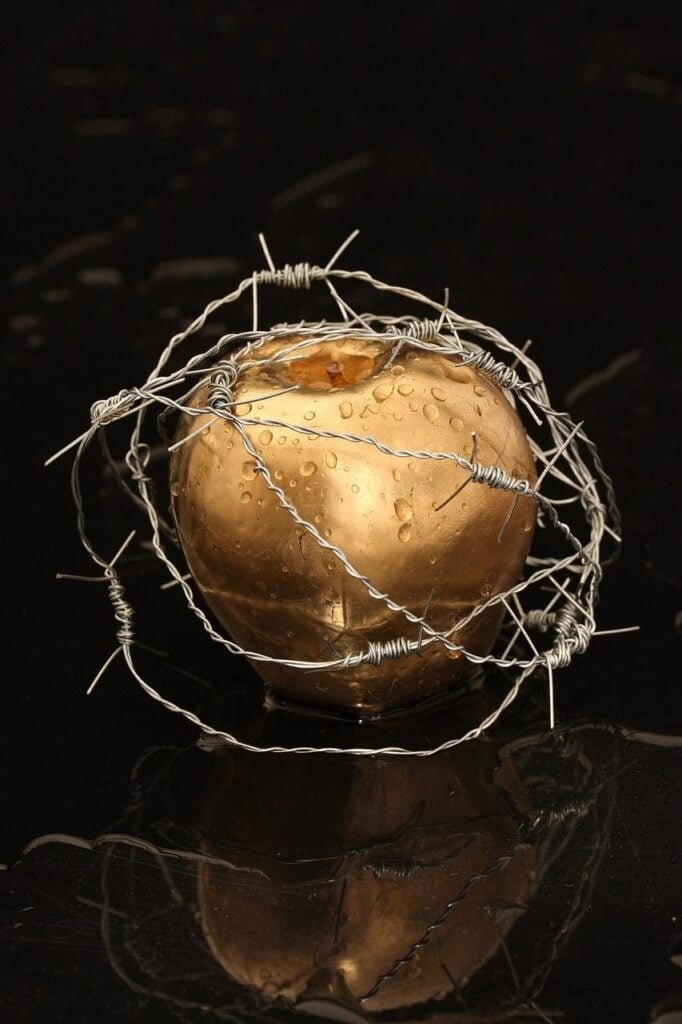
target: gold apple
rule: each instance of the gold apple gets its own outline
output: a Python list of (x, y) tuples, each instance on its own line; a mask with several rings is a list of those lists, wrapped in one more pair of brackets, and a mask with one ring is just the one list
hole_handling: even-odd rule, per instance
[[(442, 504), (469, 476), (453, 462), (389, 456), (366, 444), (255, 423), (243, 427), (274, 480), (307, 521), (381, 591), (419, 616), (427, 606), (430, 625), (448, 630), (477, 605), (514, 584), (520, 578), (535, 526), (535, 502), (521, 497), (500, 537), (513, 500), (509, 492), (470, 482), (452, 501)], [(279, 659), (323, 661), (366, 650), (369, 642), (418, 637), (418, 627), (371, 596), (340, 562), (293, 520), (264, 481), (238, 432), (228, 421), (182, 415), (176, 440), (203, 428), (174, 452), (170, 469), (172, 504), (179, 537), (190, 569), (208, 605), (240, 646)], [(387, 345), (350, 336), (319, 341), (289, 359), (243, 369), (234, 388), (237, 415), (257, 420), (273, 420), (345, 434), (368, 435), (395, 449), (458, 453), (475, 459), (533, 483), (537, 476), (525, 429), (504, 391), (476, 368), (443, 355), (406, 346), (391, 365)], [(434, 642), (415, 654), (349, 670), (305, 672), (268, 661), (253, 665), (273, 690), (301, 701), (373, 713), (415, 701), (461, 676), (469, 665), (464, 656)], [(500, 626), (502, 604), (481, 613), (451, 638), (476, 654), (488, 654)], [(294, 334), (269, 340), (257, 352), (261, 360), (298, 341)], [(206, 407), (209, 389), (203, 387), (193, 397), (194, 407)]]

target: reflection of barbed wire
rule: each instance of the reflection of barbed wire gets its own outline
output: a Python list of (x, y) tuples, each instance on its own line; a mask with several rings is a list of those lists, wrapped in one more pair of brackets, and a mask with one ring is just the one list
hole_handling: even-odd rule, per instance
[[(619, 545), (619, 517), (611, 484), (594, 445), (579, 424), (552, 408), (539, 366), (495, 329), (456, 314), (445, 301), (441, 304), (411, 289), (385, 284), (364, 271), (346, 271), (335, 265), (356, 232), (352, 234), (323, 268), (304, 263), (277, 268), (261, 235), (267, 266), (242, 281), (232, 293), (211, 302), (187, 328), (172, 338), (144, 383), (92, 404), (90, 429), (53, 457), (76, 447), (71, 479), (81, 541), (91, 558), (103, 571), (118, 624), (118, 645), (92, 683), (91, 690), (114, 658), (121, 652), (133, 677), (149, 696), (223, 741), (254, 751), (287, 752), (287, 748), (253, 746), (200, 720), (197, 715), (162, 696), (139, 672), (134, 657), (133, 611), (115, 566), (131, 535), (113, 560), (98, 555), (87, 534), (79, 474), (80, 460), (94, 438), (125, 417), (135, 416), (125, 461), (132, 484), (124, 481), (126, 494), (148, 514), (151, 547), (210, 639), (235, 654), (304, 671), (350, 671), (364, 664), (379, 665), (383, 659), (408, 657), (435, 643), (473, 663), (516, 670), (512, 685), (496, 709), (470, 731), (433, 749), (411, 751), (398, 747), (382, 748), (381, 753), (428, 755), (482, 735), (515, 699), (524, 681), (540, 665), (548, 672), (551, 721), (554, 725), (553, 672), (584, 651), (597, 631), (594, 610), (604, 559), (600, 550), (605, 532)], [(170, 558), (161, 535), (173, 533), (157, 509), (152, 484), (147, 472), (151, 449), (141, 436), (147, 413), (154, 406), (163, 417), (171, 412), (202, 419), (200, 426), (169, 447), (172, 451), (220, 419), (233, 426), (265, 485), (288, 515), (380, 604), (419, 629), (418, 639), (403, 636), (323, 661), (278, 658), (244, 648), (219, 632), (194, 597), (189, 575)], [(500, 540), (521, 497), (535, 501), (542, 526), (554, 528), (569, 550), (563, 555), (527, 558), (528, 578), (478, 603), (447, 629), (436, 629), (427, 621), (428, 607), (420, 616), (381, 591), (297, 509), (274, 479), (268, 464), (254, 446), (247, 427), (278, 426), (298, 433), (368, 445), (394, 458), (448, 461), (467, 472), (463, 486), (485, 486), (510, 493), (510, 507), (498, 533)], [(528, 439), (541, 472), (535, 484), (477, 460), (475, 434), (470, 458), (453, 451), (418, 451), (392, 448), (377, 438), (270, 419), (253, 418), (240, 408), (235, 389), (244, 371), (290, 360), (320, 342), (349, 336), (384, 347), (391, 362), (405, 345), (476, 367), (505, 391), (511, 403), (546, 430), (547, 440)], [(267, 331), (259, 330), (258, 296), (261, 285), (309, 290), (315, 282), (326, 285), (336, 304), (342, 321), (279, 325)], [(197, 333), (216, 310), (251, 292), (253, 320), (251, 331), (226, 335), (174, 371), (167, 366), (180, 345)], [(339, 285), (353, 280), (413, 302), (439, 314), (437, 318), (393, 317), (356, 313), (338, 291)], [(481, 656), (456, 642), (458, 632), (488, 608), (501, 604), (514, 634), (504, 650)], [(532, 591), (550, 591), (541, 606), (523, 609), (520, 598)], [(298, 338), (267, 357), (260, 352), (267, 341), (292, 337)], [(206, 405), (189, 404), (198, 389), (208, 387)], [(297, 747), (291, 752), (340, 752), (339, 748)], [(510, 653), (521, 638), (530, 651), (524, 658)], [(581, 511), (570, 525), (562, 518), (564, 506)], [(562, 497), (549, 496), (544, 489), (549, 482), (561, 489)], [(359, 755), (377, 753), (375, 749), (355, 748), (346, 752)], [(260, 397), (264, 402), (282, 391)], [(105, 442), (105, 459), (112, 460)]]
[[(527, 905), (510, 907), (516, 919), (494, 956), (477, 971), (461, 989), (455, 983), (451, 996), (428, 1005), (431, 1017), (453, 1014), (453, 1002), (463, 1014), (512, 1014), (533, 1008), (556, 960), (587, 911), (608, 839), (618, 771), (614, 737), (608, 737), (609, 748), (591, 747), (594, 738), (590, 724), (549, 734), (529, 734), (503, 749), (512, 756), (524, 782), (528, 807), (519, 817), (517, 836), (508, 853), (480, 866), (464, 885), (466, 892), (475, 887), (478, 879), (503, 869), (512, 849), (530, 843), (535, 849), (536, 887)], [(123, 983), (143, 997), (162, 1002), (177, 1016), (188, 1021), (211, 1019), (241, 1022), (256, 1017), (271, 1024), (299, 1019), (295, 1007), (243, 987), (220, 970), (197, 930), (196, 868), (207, 860), (226, 869), (224, 884), (258, 886), (270, 879), (266, 856), (260, 855), (262, 868), (254, 868), (252, 852), (241, 865), (238, 842), (220, 858), (185, 848), (162, 847), (121, 833), (102, 836), (98, 842), (104, 849), (100, 875), (101, 895), (100, 933), (108, 959)], [(408, 856), (399, 861), (400, 835), (395, 836), (396, 852), (377, 859), (371, 848), (349, 849), (333, 857), (299, 861), (306, 869), (305, 880), (287, 882), (303, 894), (327, 885), (343, 885), (342, 872), (330, 862), (344, 856), (376, 876), (377, 865), (396, 863), (397, 868), (386, 872), (397, 886), (416, 871)], [(152, 805), (153, 816), (166, 811), (172, 821), (173, 781), (164, 777), (163, 768), (154, 771), (148, 802), (158, 789), (162, 806)], [(440, 919), (450, 911), (444, 907), (425, 936), (376, 981), (373, 992), (404, 968), (419, 948), (433, 941)], [(122, 828), (142, 827), (151, 814), (142, 801)], [(400, 1010), (401, 1020), (419, 1019), (419, 1006)], [(450, 851), (453, 863), (470, 844), (470, 836)], [(393, 1010), (376, 1013), (378, 1020), (393, 1020)], [(597, 728), (593, 732), (600, 740), (606, 735)], [(277, 858), (278, 873), (284, 862)]]
[[(524, 775), (535, 814), (524, 825), (537, 848), (538, 889), (560, 907), (557, 921), (551, 924), (538, 918), (538, 895), (515, 924), (513, 949), (503, 940), (501, 955), (507, 963), (514, 990), (502, 1000), (490, 997), (492, 972), (500, 965), (489, 964), (472, 980), (471, 985), (480, 1012), (537, 1010), (536, 1002), (548, 979), (554, 964), (589, 909), (601, 864), (606, 853), (615, 803), (616, 780), (620, 772), (615, 737), (623, 731), (614, 727), (607, 730), (615, 739), (605, 754), (600, 748), (592, 752), (588, 742), (602, 732), (602, 724), (585, 723), (542, 736), (526, 736), (511, 742), (504, 749)], [(558, 894), (567, 893), (566, 903), (562, 906)], [(571, 857), (578, 849), (581, 856)]]

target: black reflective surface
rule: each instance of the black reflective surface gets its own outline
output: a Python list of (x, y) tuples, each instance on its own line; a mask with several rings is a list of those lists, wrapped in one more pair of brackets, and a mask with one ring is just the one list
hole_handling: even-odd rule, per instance
[[(209, 3), (174, 14), (161, 5), (121, 5), (105, 17), (83, 4), (64, 16), (27, 7), (18, 12), (6, 61), (8, 170), (3, 171), (5, 432), (3, 436), (5, 580), (2, 851), (3, 1021), (16, 1022), (292, 1019), (303, 1014), (334, 1019), (623, 1021), (678, 1020), (681, 1012), (679, 574), (677, 455), (679, 391), (676, 249), (681, 205), (674, 154), (680, 131), (679, 16), (674, 5), (526, 5), (522, 11), (434, 6)], [(168, 335), (258, 262), (256, 231), (264, 230), (278, 261), (323, 260), (355, 225), (363, 229), (348, 262), (434, 294), (449, 286), (454, 307), (498, 326), (517, 342), (531, 336), (556, 400), (585, 422), (614, 478), (625, 524), (625, 553), (604, 580), (600, 627), (641, 626), (640, 633), (595, 639), (587, 655), (557, 677), (557, 730), (548, 732), (545, 682), (539, 677), (488, 738), (430, 759), (274, 758), (215, 749), (185, 724), (151, 703), (116, 664), (89, 699), (84, 691), (113, 644), (109, 605), (96, 589), (55, 581), (55, 571), (89, 572), (75, 533), (64, 463), (44, 472), (41, 460), (85, 427), (90, 403), (138, 380)], [(162, 691), (255, 742), (434, 745), (480, 718), (505, 682), (492, 676), (432, 707), (362, 725), (265, 708), (255, 675), (208, 646), (171, 594), (139, 609), (138, 635), (163, 654), (146, 653), (146, 666)], [(113, 481), (93, 462), (87, 468), (99, 540), (112, 551), (128, 528)], [(130, 549), (122, 566), (134, 597), (164, 581), (148, 550)]]

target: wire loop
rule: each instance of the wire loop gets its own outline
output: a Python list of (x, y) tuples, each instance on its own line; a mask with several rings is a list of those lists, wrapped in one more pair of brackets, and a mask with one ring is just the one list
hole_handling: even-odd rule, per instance
[[(476, 727), (434, 749), (412, 751), (401, 748), (353, 748), (345, 753), (427, 756), (482, 735), (514, 700), (522, 685), (538, 666), (546, 666), (550, 680), (550, 696), (553, 709), (552, 673), (586, 650), (596, 630), (594, 610), (604, 559), (601, 549), (605, 533), (619, 546), (620, 521), (612, 485), (591, 439), (563, 412), (553, 410), (539, 365), (495, 329), (464, 317), (442, 304), (408, 288), (386, 284), (364, 271), (343, 270), (335, 265), (353, 234), (324, 268), (304, 262), (276, 267), (261, 236), (268, 265), (241, 281), (232, 293), (212, 301), (186, 329), (171, 338), (144, 384), (92, 403), (89, 429), (50, 459), (76, 447), (71, 480), (79, 532), (86, 551), (103, 570), (117, 625), (116, 637), (132, 675), (149, 696), (225, 742), (259, 752), (345, 752), (338, 748), (258, 748), (201, 721), (194, 713), (164, 698), (139, 674), (134, 658), (133, 606), (127, 600), (117, 569), (95, 551), (87, 535), (79, 474), (80, 459), (95, 435), (128, 416), (135, 419), (124, 461), (135, 489), (125, 483), (125, 493), (146, 511), (150, 531), (148, 544), (169, 574), (169, 585), (177, 587), (209, 638), (233, 654), (244, 655), (254, 662), (274, 662), (304, 671), (351, 671), (362, 663), (378, 667), (384, 659), (405, 658), (435, 643), (475, 664), (490, 664), (517, 673), (506, 696), (492, 713)], [(218, 630), (195, 597), (186, 565), (177, 565), (164, 546), (164, 536), (175, 535), (156, 506), (153, 486), (146, 472), (153, 452), (142, 436), (149, 406), (160, 408), (159, 425), (173, 412), (203, 418), (200, 427), (170, 448), (188, 442), (207, 425), (205, 417), (229, 421), (261, 478), (282, 507), (316, 544), (340, 561), (346, 572), (407, 626), (418, 627), (418, 639), (403, 635), (342, 655), (330, 644), (332, 657), (317, 662), (274, 657), (244, 648)], [(436, 629), (428, 620), (428, 604), (420, 615), (381, 591), (353, 565), (345, 553), (320, 534), (315, 524), (305, 519), (275, 481), (264, 458), (255, 448), (247, 430), (253, 423), (371, 445), (384, 454), (398, 458), (451, 461), (469, 473), (464, 486), (481, 485), (510, 492), (510, 511), (500, 530), (500, 539), (520, 496), (537, 502), (539, 528), (555, 529), (569, 550), (544, 558), (528, 556), (526, 577), (503, 593), (493, 593), (447, 628)], [(544, 425), (544, 444), (530, 431), (529, 440), (540, 474), (535, 487), (496, 465), (488, 465), (458, 453), (393, 449), (376, 437), (336, 432), (281, 420), (235, 415), (235, 389), (244, 370), (293, 357), (325, 339), (342, 339), (351, 333), (354, 338), (387, 347), (389, 364), (403, 346), (437, 353), (456, 362), (475, 367), (521, 403), (536, 425)], [(321, 282), (327, 286), (341, 320), (278, 325), (266, 331), (258, 329), (258, 289), (261, 285), (306, 290)], [(251, 331), (226, 335), (174, 371), (167, 369), (178, 348), (203, 328), (209, 316), (251, 291), (253, 322)], [(349, 281), (409, 300), (427, 309), (427, 317), (393, 317), (356, 313), (338, 291)], [(469, 651), (457, 640), (466, 625), (491, 606), (502, 604), (506, 610), (506, 628), (493, 652), (484, 656)], [(266, 342), (291, 336), (294, 340), (267, 357), (260, 352)], [(199, 385), (208, 384), (205, 407), (187, 404)], [(562, 510), (566, 504), (582, 511), (582, 523), (569, 525)], [(540, 605), (524, 608), (521, 603), (546, 590)], [(533, 642), (528, 629), (538, 637), (540, 648)]]

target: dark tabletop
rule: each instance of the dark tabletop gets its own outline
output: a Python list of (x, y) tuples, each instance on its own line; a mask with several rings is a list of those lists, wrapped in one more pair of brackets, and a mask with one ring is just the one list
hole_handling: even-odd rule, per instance
[[(12, 1024), (319, 1018), (409, 1020), (681, 1021), (680, 749), (679, 368), (679, 139), (682, 129), (682, 17), (674, 3), (460, 4), (213, 2), (197, 4), (19, 5), (5, 27), (4, 83), (6, 122), (2, 184), (5, 429), (3, 434), (5, 635), (2, 707), (2, 1020)], [(584, 422), (613, 477), (624, 521), (624, 554), (607, 572), (598, 609), (601, 629), (639, 624), (641, 632), (601, 638), (557, 680), (557, 729), (549, 732), (544, 686), (532, 686), (485, 741), (424, 761), (272, 758), (215, 750), (193, 728), (148, 700), (116, 662), (90, 698), (84, 692), (112, 646), (111, 608), (96, 589), (55, 581), (56, 572), (89, 572), (75, 529), (65, 462), (43, 470), (42, 460), (85, 428), (91, 403), (139, 380), (168, 337), (262, 262), (256, 236), (263, 230), (278, 262), (323, 262), (354, 227), (362, 229), (345, 263), (440, 297), (447, 285), (454, 309), (496, 326), (519, 345), (530, 337), (556, 404)], [(150, 644), (171, 654), (148, 661), (176, 698), (255, 741), (438, 743), (486, 698), (480, 691), (365, 726), (263, 708), (260, 685), (249, 667), (209, 650), (177, 609), (140, 613)], [(423, 943), (437, 951), (447, 993), (422, 1000), (410, 938), (391, 978), (376, 977), (380, 993), (407, 978), (396, 1007), (351, 1002), (330, 975), (327, 999), (304, 1000), (296, 1011), (268, 995), (266, 973), (295, 953), (320, 973), (320, 948), (348, 927), (350, 948), (369, 961), (377, 905), (391, 930), (424, 913)], [(86, 472), (102, 540), (121, 538), (123, 512), (111, 479), (93, 463)], [(162, 582), (148, 550), (134, 548), (122, 567), (135, 588)], [(228, 934), (206, 941), (207, 906), (227, 906)], [(455, 976), (466, 953), (476, 962), (465, 981)], [(500, 864), (515, 884), (490, 881)], [(503, 939), (489, 940), (491, 914)]]

